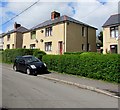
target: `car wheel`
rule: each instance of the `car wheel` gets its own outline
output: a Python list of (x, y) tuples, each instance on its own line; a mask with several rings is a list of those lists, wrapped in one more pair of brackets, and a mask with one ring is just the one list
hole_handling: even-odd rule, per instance
[(17, 71), (17, 67), (14, 65), (13, 67), (14, 71)]
[(30, 70), (31, 69), (27, 68), (26, 72), (29, 76), (31, 74)]

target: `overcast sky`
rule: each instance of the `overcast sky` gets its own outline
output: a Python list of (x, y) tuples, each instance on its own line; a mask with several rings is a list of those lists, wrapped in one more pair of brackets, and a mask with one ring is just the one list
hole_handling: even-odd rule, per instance
[[(117, 14), (118, 12), (118, 4), (119, 0), (41, 0), (36, 4), (23, 13), (11, 20), (10, 19), (20, 13), (31, 5), (36, 1), (38, 1), (39, 0), (0, 0), (1, 4), (0, 5), (0, 25), (1, 25), (0, 29), (0, 33), (9, 31), (13, 29), (14, 27), (14, 22), (20, 23), (23, 26), (29, 29), (45, 21), (50, 19), (52, 10), (53, 11), (57, 11), (61, 13), (61, 15), (66, 15), (71, 17), (75, 19), (90, 25), (95, 27), (99, 29), (98, 30), (97, 33), (102, 30), (102, 26), (110, 16), (110, 15)], [(8, 21), (10, 22), (7, 22)], [(7, 24), (4, 24), (5, 23)]]

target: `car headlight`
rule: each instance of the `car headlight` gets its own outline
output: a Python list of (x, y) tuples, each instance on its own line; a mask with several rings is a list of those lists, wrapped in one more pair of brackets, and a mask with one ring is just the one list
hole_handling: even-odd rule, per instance
[(46, 67), (47, 66), (44, 62), (44, 66)]
[(34, 65), (30, 65), (30, 66), (32, 69), (36, 69), (36, 66)]

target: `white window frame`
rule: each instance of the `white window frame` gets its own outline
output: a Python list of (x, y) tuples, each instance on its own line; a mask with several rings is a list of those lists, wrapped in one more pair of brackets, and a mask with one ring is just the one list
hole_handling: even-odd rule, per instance
[(45, 51), (52, 51), (52, 42), (45, 42)]
[(47, 37), (48, 36), (52, 36), (52, 30), (53, 32), (52, 26), (50, 27), (45, 28), (45, 36)]
[(110, 27), (110, 37), (113, 38), (118, 38), (118, 26), (112, 26), (114, 27)]

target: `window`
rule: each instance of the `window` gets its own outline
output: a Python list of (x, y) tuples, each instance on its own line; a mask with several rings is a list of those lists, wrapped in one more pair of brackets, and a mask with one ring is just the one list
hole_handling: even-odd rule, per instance
[(85, 50), (85, 44), (82, 44), (82, 50)]
[(35, 44), (30, 44), (30, 49), (35, 49)]
[(26, 47), (27, 46), (24, 46), (24, 50)]
[(85, 27), (82, 27), (82, 36), (86, 37), (85, 36), (86, 32), (85, 30)]
[(45, 29), (45, 36), (52, 36), (52, 27), (49, 27)]
[(88, 51), (91, 51), (91, 46), (92, 45), (88, 44)]
[(114, 26), (116, 27), (110, 27), (110, 34), (111, 38), (117, 38), (118, 36), (118, 26)]
[(7, 41), (10, 41), (10, 35), (11, 34), (7, 35)]
[(35, 39), (36, 37), (36, 31), (32, 31), (31, 34), (31, 39)]
[(110, 45), (110, 49), (111, 53), (117, 53), (117, 45)]
[(7, 49), (10, 49), (10, 44), (8, 44), (7, 47)]
[(45, 51), (52, 51), (52, 42), (46, 42), (45, 45)]

